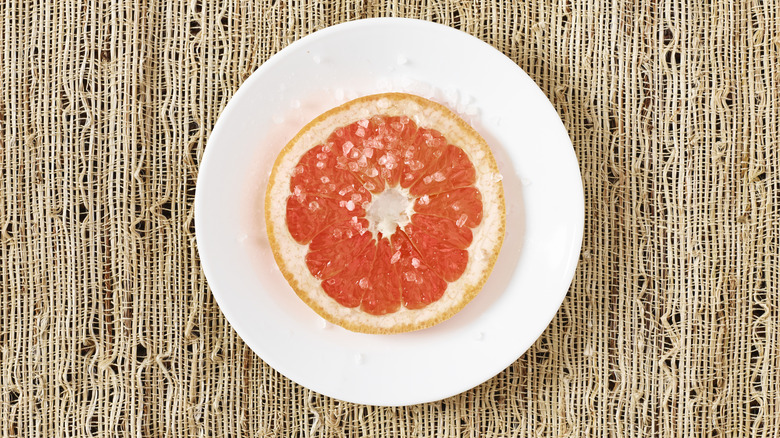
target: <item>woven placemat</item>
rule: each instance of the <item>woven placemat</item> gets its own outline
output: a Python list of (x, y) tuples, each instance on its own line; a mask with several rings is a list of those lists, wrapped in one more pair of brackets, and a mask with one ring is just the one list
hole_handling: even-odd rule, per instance
[[(780, 250), (780, 5), (774, 0), (740, 2), (563, 0), (508, 4), (502, 1), (359, 1), (307, 2), (294, 0), (151, 2), (56, 1), (22, 2), (10, 0), (0, 8), (0, 436), (211, 436), (215, 437), (426, 436), (776, 436), (780, 426)], [(468, 32), (495, 46), (524, 68), (550, 98), (568, 129), (580, 162), (585, 189), (586, 219), (582, 256), (573, 284), (560, 312), (535, 345), (507, 370), (475, 389), (441, 402), (402, 408), (373, 408), (332, 400), (294, 384), (263, 363), (235, 334), (214, 302), (201, 269), (194, 237), (193, 198), (199, 163), (216, 118), (242, 82), (272, 54), (306, 34), (343, 21), (374, 16), (405, 16), (440, 22)]]

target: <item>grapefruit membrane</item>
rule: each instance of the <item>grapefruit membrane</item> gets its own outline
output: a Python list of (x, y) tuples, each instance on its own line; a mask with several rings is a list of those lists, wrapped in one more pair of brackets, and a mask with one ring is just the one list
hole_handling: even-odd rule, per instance
[(311, 121), (282, 149), (274, 164), (265, 198), (266, 228), (277, 265), (298, 296), (325, 320), (355, 332), (385, 334), (400, 333), (429, 327), (453, 316), (478, 294), (491, 272), (503, 242), (505, 227), (505, 204), (500, 174), (489, 146), (475, 130), (445, 106), (412, 94), (386, 93), (358, 98), (328, 111)]

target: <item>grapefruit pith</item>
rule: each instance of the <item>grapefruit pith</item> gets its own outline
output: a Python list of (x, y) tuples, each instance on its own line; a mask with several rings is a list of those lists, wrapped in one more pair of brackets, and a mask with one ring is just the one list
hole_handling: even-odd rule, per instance
[(353, 331), (368, 333), (399, 333), (429, 327), (454, 315), (477, 295), (490, 274), (504, 238), (505, 208), (500, 174), (490, 148), (478, 133), (445, 106), (417, 96), (397, 92), (361, 97), (326, 112), (305, 126), (281, 151), (273, 167), (265, 200), (266, 225), (271, 247), (280, 270), (300, 298), (326, 320)]

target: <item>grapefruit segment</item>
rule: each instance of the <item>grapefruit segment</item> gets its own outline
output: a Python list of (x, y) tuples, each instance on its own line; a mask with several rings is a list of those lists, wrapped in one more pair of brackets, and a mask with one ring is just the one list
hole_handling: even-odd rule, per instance
[(384, 144), (384, 148), (378, 148), (385, 153), (377, 157), (377, 162), (382, 168), (382, 176), (386, 181), (388, 186), (392, 187), (399, 184), (401, 177), (403, 162), (403, 152), (406, 145), (412, 143), (416, 137), (418, 129), (417, 125), (404, 115), (399, 117), (375, 117), (371, 120), (377, 120), (378, 128), (377, 127), (378, 135), (376, 141), (377, 145)]
[(401, 294), (400, 283), (395, 264), (391, 263), (392, 253), (389, 239), (380, 237), (373, 266), (367, 279), (359, 281), (359, 286), (365, 289), (360, 309), (372, 315), (382, 315), (396, 312), (401, 306)]
[(393, 258), (396, 262), (400, 281), (403, 304), (407, 309), (421, 309), (441, 298), (447, 287), (447, 282), (431, 270), (427, 264), (423, 262), (422, 257), (414, 247), (406, 234), (399, 230), (392, 237), (392, 241), (394, 252)]
[(424, 195), (416, 199), (414, 206), (414, 210), (419, 213), (434, 215), (450, 219), (463, 226), (471, 228), (477, 227), (482, 222), (483, 210), (482, 195), (475, 187), (465, 187), (433, 195)]
[(347, 171), (360, 180), (365, 188), (374, 193), (381, 193), (385, 187), (385, 183), (380, 174), (380, 170), (376, 162), (376, 149), (366, 144), (366, 140), (375, 136), (376, 127), (372, 125), (370, 121), (364, 119), (343, 128), (336, 129), (328, 139), (328, 143), (332, 145), (337, 154), (338, 169)]
[(310, 273), (316, 278), (321, 280), (330, 278), (344, 270), (367, 246), (373, 246), (374, 242), (369, 232), (362, 235), (357, 234), (353, 237), (316, 251), (310, 251), (306, 254), (305, 261)]
[(339, 152), (337, 158), (338, 168), (347, 170), (363, 182), (365, 188), (375, 194), (381, 193), (387, 187), (397, 185), (401, 175), (401, 146), (415, 136), (416, 126), (406, 117), (376, 117), (362, 119), (343, 128), (336, 129), (328, 139), (328, 144), (332, 144), (334, 150)]
[(484, 140), (473, 129), (445, 107), (417, 96), (395, 93), (363, 97), (326, 112), (304, 127), (279, 154), (270, 177), (265, 204), (269, 243), (281, 271), (300, 298), (325, 319), (348, 329), (368, 333), (397, 333), (429, 327), (454, 315), (478, 294), (491, 271), (503, 241), (505, 214), (503, 191), (493, 155)]
[(405, 228), (405, 232), (414, 246), (422, 257), (422, 260), (447, 282), (453, 282), (459, 278), (465, 271), (469, 256), (468, 251), (456, 248), (452, 245), (436, 239), (420, 229), (411, 225)]
[(308, 244), (314, 236), (327, 228), (331, 224), (340, 220), (346, 220), (355, 215), (363, 213), (361, 210), (351, 211), (341, 206), (339, 201), (332, 199), (314, 195), (301, 195), (288, 196), (286, 204), (286, 221), (289, 225), (289, 231), (294, 240), (301, 244)]
[(332, 246), (344, 240), (349, 239), (356, 235), (367, 233), (369, 224), (365, 218), (360, 218), (353, 216), (356, 219), (344, 219), (339, 222), (328, 225), (319, 233), (312, 238), (309, 244), (309, 251), (315, 251)]
[[(290, 190), (293, 195), (312, 194), (347, 201), (352, 199), (356, 206), (360, 206), (365, 201), (370, 201), (371, 195), (365, 188), (359, 179), (352, 174), (336, 168), (337, 160), (333, 147), (328, 145), (319, 145), (308, 151), (300, 160), (297, 166), (292, 169), (292, 176), (290, 180)], [(353, 199), (356, 195), (360, 196), (357, 200)]]
[(473, 238), (472, 233), (470, 228), (463, 226), (459, 227), (454, 220), (441, 217), (422, 214), (414, 214), (411, 219), (411, 225), (406, 228), (408, 232), (419, 229), (425, 232), (431, 236), (458, 249), (466, 249), (471, 243)]
[(476, 173), (472, 163), (461, 148), (452, 145), (448, 145), (442, 149), (442, 155), (437, 159), (424, 168), (424, 173), (409, 187), (409, 192), (415, 196), (436, 194), (461, 187), (467, 187), (473, 185), (476, 179)]
[(409, 188), (418, 181), (429, 171), (431, 166), (439, 160), (444, 154), (448, 145), (446, 140), (439, 131), (432, 129), (420, 128), (415, 135), (406, 145), (402, 146), (403, 162), (400, 177), (400, 185), (404, 188)]
[(354, 308), (360, 305), (365, 292), (363, 287), (361, 287), (361, 281), (367, 277), (372, 267), (376, 253), (376, 247), (373, 245), (366, 245), (350, 263), (344, 269), (344, 275), (334, 276), (322, 282), (322, 287), (326, 294), (332, 298), (341, 305), (348, 308)]

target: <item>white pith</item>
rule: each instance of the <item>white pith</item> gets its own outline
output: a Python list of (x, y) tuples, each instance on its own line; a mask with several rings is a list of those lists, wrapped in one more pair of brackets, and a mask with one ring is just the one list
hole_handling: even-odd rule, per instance
[(367, 210), (366, 218), (369, 222), (369, 230), (373, 235), (375, 239), (380, 232), (383, 237), (390, 238), (399, 226), (402, 230), (411, 221), (411, 217), (414, 213), (414, 198), (410, 196), (409, 191), (398, 186), (386, 188), (384, 191), (374, 196)]

